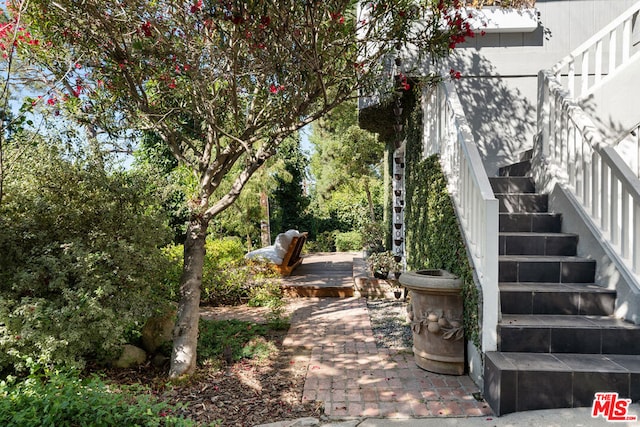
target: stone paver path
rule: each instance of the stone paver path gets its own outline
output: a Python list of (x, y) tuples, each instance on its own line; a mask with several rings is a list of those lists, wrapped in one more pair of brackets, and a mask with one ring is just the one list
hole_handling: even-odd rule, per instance
[(443, 417), (484, 416), (492, 413), (486, 402), (476, 400), (473, 395), (480, 391), (468, 376), (449, 376), (426, 372), (415, 365), (412, 352), (376, 348), (365, 300), (361, 298), (314, 298), (294, 311), (290, 330), (284, 342), (285, 346), (299, 346), (312, 349), (305, 383), (303, 399), (324, 402), (325, 414), (329, 416), (409, 418), (414, 417)]

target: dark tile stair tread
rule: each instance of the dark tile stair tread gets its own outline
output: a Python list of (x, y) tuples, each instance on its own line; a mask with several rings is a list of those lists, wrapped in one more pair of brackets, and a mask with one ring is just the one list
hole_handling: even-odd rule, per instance
[(523, 160), (518, 162), (499, 168), (498, 173), (499, 176), (527, 176), (531, 168), (531, 160)]
[(495, 181), (503, 180), (507, 180), (512, 179), (524, 181), (533, 182), (533, 178), (529, 176), (493, 176), (489, 177), (489, 180), (497, 180)]
[(542, 230), (550, 232), (560, 232), (561, 228), (562, 214), (546, 212), (499, 212), (499, 220), (500, 230), (519, 231), (525, 232), (530, 231)]
[[(500, 212), (499, 215), (502, 216), (536, 216), (540, 217), (544, 216), (555, 217), (561, 217), (563, 213), (551, 212)], [(501, 193), (504, 194), (509, 194), (507, 193)], [(526, 193), (521, 193), (524, 194), (528, 194)], [(533, 193), (536, 194), (538, 193)]]
[(520, 153), (519, 160), (519, 161), (523, 162), (529, 160), (531, 160), (533, 156), (533, 148), (529, 149), (528, 149)]
[(627, 321), (609, 316), (583, 315), (571, 315), (523, 314), (503, 314), (499, 326), (505, 328), (515, 327), (516, 328), (577, 328), (582, 329), (586, 328), (593, 329), (617, 329), (636, 330), (640, 331), (640, 326)]
[(534, 220), (535, 219), (544, 219), (542, 218), (557, 219), (555, 218), (562, 219), (562, 213), (548, 212), (526, 212), (520, 211), (522, 212), (499, 212), (499, 217), (506, 218), (514, 219), (523, 218)]
[(551, 232), (540, 232), (518, 231), (510, 231), (508, 232), (499, 232), (499, 236), (521, 236), (525, 237), (529, 236), (544, 237), (578, 237), (579, 235), (575, 233)]
[(515, 371), (546, 371), (569, 372), (603, 372), (640, 373), (640, 356), (632, 355), (602, 354), (545, 353), (501, 352), (487, 352), (486, 354), (500, 370)]
[(577, 283), (557, 283), (553, 282), (549, 283), (545, 282), (499, 282), (499, 289), (502, 291), (516, 292), (520, 291), (524, 292), (551, 293), (566, 292), (573, 293), (577, 292), (582, 293), (593, 293), (616, 294), (615, 290), (608, 289), (595, 284)]
[(507, 176), (499, 176), (497, 177), (490, 177), (489, 180), (492, 188), (494, 192), (513, 192), (536, 193), (535, 183), (531, 177)]
[(552, 353), (557, 358), (568, 366), (575, 372), (627, 372), (629, 369), (617, 362), (615, 355), (601, 354), (592, 354)]
[(577, 256), (561, 256), (539, 255), (499, 255), (499, 261), (526, 262), (595, 262), (595, 260), (588, 258)]
[(498, 192), (493, 194), (496, 196), (504, 197), (513, 195), (529, 197), (530, 196), (532, 196), (545, 197), (549, 195), (535, 192), (506, 192), (500, 193), (502, 192)]
[(524, 158), (516, 162), (514, 162), (505, 166), (504, 166), (499, 169), (507, 169), (514, 166), (517, 166), (530, 163), (530, 159), (528, 159)]
[(515, 180), (533, 182), (533, 178), (529, 176), (493, 176), (489, 177), (489, 180), (494, 180), (498, 181), (503, 180), (510, 180), (508, 179)]

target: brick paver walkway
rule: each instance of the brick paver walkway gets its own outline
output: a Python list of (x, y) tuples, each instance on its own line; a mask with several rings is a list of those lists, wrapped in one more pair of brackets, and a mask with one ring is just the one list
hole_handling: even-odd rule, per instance
[(323, 401), (326, 415), (335, 416), (407, 418), (412, 417), (439, 417), (482, 416), (492, 414), (486, 402), (476, 400), (472, 394), (479, 392), (478, 387), (466, 376), (449, 376), (427, 372), (417, 367), (410, 351), (404, 351), (376, 348), (365, 300), (360, 298), (321, 298), (299, 308), (293, 313), (291, 327), (284, 343), (287, 346), (300, 346), (312, 349), (305, 383), (303, 399)]

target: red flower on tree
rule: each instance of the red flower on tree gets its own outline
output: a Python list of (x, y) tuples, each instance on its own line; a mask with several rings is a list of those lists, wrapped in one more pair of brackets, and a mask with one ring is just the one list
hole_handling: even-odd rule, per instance
[(143, 33), (146, 37), (152, 37), (151, 24), (149, 21), (146, 21), (146, 22), (142, 24), (140, 28)]
[(344, 16), (340, 13), (331, 12), (330, 15), (331, 19), (338, 22), (340, 24), (344, 24), (345, 20)]
[(408, 82), (408, 80), (407, 76), (402, 73), (398, 74), (399, 89), (402, 90), (406, 91), (410, 90), (411, 86)]
[(191, 13), (196, 13), (202, 10), (203, 5), (203, 1), (202, 0), (198, 0), (197, 2), (193, 4), (190, 8)]
[(274, 84), (271, 84), (269, 88), (269, 92), (273, 94), (277, 94), (279, 92), (284, 90), (285, 89), (283, 85), (280, 85), (278, 86)]
[(270, 25), (271, 21), (271, 18), (267, 16), (263, 16), (260, 20), (260, 28), (263, 29)]

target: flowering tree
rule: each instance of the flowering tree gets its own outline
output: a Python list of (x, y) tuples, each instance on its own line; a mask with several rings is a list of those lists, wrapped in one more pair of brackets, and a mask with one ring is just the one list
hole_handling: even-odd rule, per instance
[[(3, 200), (5, 179), (8, 172), (7, 147), (15, 132), (24, 122), (26, 117), (22, 114), (16, 115), (12, 113), (10, 103), (13, 93), (19, 91), (27, 81), (34, 82), (38, 80), (31, 69), (20, 63), (17, 53), (20, 50), (35, 48), (39, 47), (39, 40), (32, 38), (31, 34), (23, 28), (21, 21), (21, 13), (22, 5), (18, 4), (12, 8), (12, 18), (7, 17), (4, 13), (0, 14), (0, 142), (0, 205)], [(24, 110), (24, 105), (20, 110), (21, 114)]]
[[(50, 90), (43, 100), (53, 108), (69, 108), (84, 125), (109, 129), (146, 130), (158, 134), (179, 162), (189, 167), (199, 184), (189, 200), (190, 217), (185, 245), (184, 264), (170, 373), (171, 378), (187, 374), (195, 369), (200, 293), (205, 238), (209, 221), (235, 201), (251, 176), (275, 153), (283, 139), (354, 96), (393, 79), (382, 76), (384, 59), (401, 43), (411, 43), (433, 58), (441, 57), (472, 32), (458, 16), (458, 0), (380, 0), (368, 2), (359, 9), (355, 0), (156, 0), (116, 0), (109, 2), (98, 0), (31, 0), (21, 14), (27, 19), (30, 33), (56, 49), (43, 49), (36, 55), (41, 67), (61, 82)], [(233, 172), (234, 184), (223, 193), (219, 184)]]

